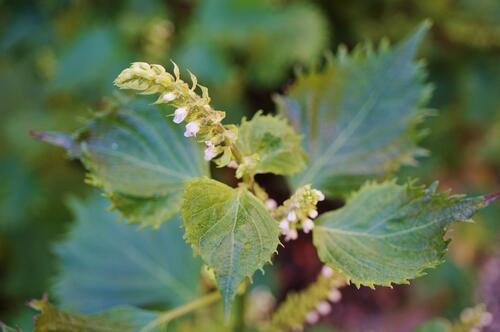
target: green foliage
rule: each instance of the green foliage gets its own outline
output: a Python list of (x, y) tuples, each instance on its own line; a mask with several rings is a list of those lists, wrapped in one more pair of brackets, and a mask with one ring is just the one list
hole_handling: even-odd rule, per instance
[[(182, 191), (186, 181), (192, 177), (207, 174), (207, 168), (197, 147), (184, 138), (180, 129), (172, 124), (155, 106), (147, 106), (142, 103), (131, 104), (98, 114), (75, 136), (76, 144), (65, 141), (60, 144), (68, 148), (71, 155), (78, 154), (88, 170), (88, 182), (103, 189), (106, 196), (113, 202), (113, 207), (120, 211), (130, 222), (148, 226), (158, 227), (162, 222), (170, 219), (179, 211)], [(54, 134), (44, 133), (37, 135), (42, 139), (52, 142)], [(58, 142), (64, 141), (59, 136)]]
[[(402, 171), (430, 182), (438, 175), (453, 188), (473, 192), (498, 191), (499, 121), (492, 121), (498, 112), (498, 72), (498, 1), (399, 0), (331, 2), (221, 0), (189, 1), (132, 0), (119, 3), (68, 1), (31, 1), (24, 7), (8, 1), (2, 8), (0, 40), (0, 74), (2, 109), (0, 116), (0, 178), (4, 178), (0, 194), (0, 317), (12, 325), (25, 327), (28, 315), (18, 311), (25, 301), (49, 289), (49, 276), (54, 274), (53, 256), (61, 260), (60, 272), (67, 296), (73, 296), (65, 306), (103, 305), (109, 299), (157, 308), (190, 305), (191, 299), (168, 292), (172, 289), (153, 278), (168, 269), (180, 272), (196, 296), (199, 264), (192, 261), (190, 248), (181, 244), (178, 218), (172, 216), (179, 210), (181, 186), (156, 175), (149, 177), (132, 165), (132, 177), (124, 176), (121, 159), (99, 150), (86, 165), (103, 162), (90, 175), (127, 219), (148, 227), (172, 218), (154, 233), (115, 222), (116, 215), (104, 213), (105, 200), (99, 200), (92, 212), (81, 217), (54, 256), (47, 249), (61, 234), (70, 218), (63, 202), (68, 192), (81, 194), (89, 188), (81, 185), (82, 170), (78, 162), (67, 162), (51, 147), (33, 142), (26, 133), (29, 129), (71, 131), (90, 105), (101, 105), (100, 97), (112, 91), (111, 79), (133, 59), (167, 64), (170, 58), (196, 73), (209, 89), (214, 107), (227, 111), (229, 122), (238, 123), (244, 111), (267, 106), (269, 93), (285, 87), (293, 65), (307, 65), (332, 43), (344, 42), (350, 47), (360, 40), (389, 36), (395, 40), (424, 18), (431, 17), (435, 25), (423, 48), (432, 80), (439, 86), (430, 106), (441, 109), (443, 116), (426, 120), (433, 135), (420, 144), (435, 154), (416, 169), (406, 168)], [(422, 150), (415, 146), (420, 134), (415, 125), (424, 114), (418, 102), (406, 103), (411, 92), (425, 100), (424, 71), (412, 64), (413, 79), (399, 80), (400, 65), (386, 66), (391, 79), (377, 77), (377, 67), (403, 47), (388, 49), (384, 43), (379, 50), (356, 48), (350, 56), (341, 52), (325, 69), (303, 75), (282, 100), (281, 109), (290, 107), (284, 102), (298, 98), (292, 91), (317, 94), (320, 105), (333, 104), (317, 123), (327, 129), (304, 131), (311, 164), (325, 155), (324, 150), (309, 149), (308, 140), (332, 139), (331, 130), (349, 131), (349, 119), (339, 115), (343, 109), (349, 115), (350, 105), (372, 101), (365, 84), (377, 87), (372, 90), (388, 102), (350, 138), (334, 154), (331, 165), (310, 171), (318, 186), (329, 195), (344, 194), (375, 176), (386, 176), (402, 164), (412, 163)], [(452, 274), (437, 279), (463, 291), (446, 293), (435, 279), (422, 282), (436, 284), (439, 308), (449, 314), (451, 306), (461, 308), (477, 290), (473, 265), (496, 247), (498, 211), (490, 208), (476, 228), (449, 255), (459, 260), (456, 268), (469, 273), (468, 283)], [(88, 135), (112, 144), (106, 130), (118, 135), (131, 129), (128, 121), (114, 121), (110, 113), (122, 113), (116, 109), (90, 121), (103, 129), (85, 128), (75, 136), (44, 132), (44, 139), (66, 146), (72, 158), (82, 156)], [(167, 327), (175, 331), (241, 330), (232, 321), (242, 321), (244, 296), (230, 322), (223, 328), (222, 306), (198, 308), (188, 319), (177, 319)], [(201, 169), (192, 173), (181, 159), (158, 158), (157, 168), (170, 168), (179, 160), (186, 179), (208, 174), (195, 148), (183, 138), (167, 141), (189, 146), (189, 161)], [(263, 190), (264, 186), (279, 202), (287, 201), (285, 186), (272, 181), (259, 185), (247, 175), (243, 185), (263, 200), (270, 198)], [(136, 128), (125, 143), (133, 148), (136, 159), (149, 161), (150, 148), (141, 142), (151, 134), (151, 128)], [(161, 105), (145, 116), (159, 135), (164, 134)], [(300, 317), (301, 300), (284, 306), (283, 323)], [(274, 218), (281, 221), (297, 206), (273, 208), (272, 199), (265, 202)], [(404, 303), (415, 306), (421, 289), (411, 288), (403, 293)], [(260, 150), (245, 161), (233, 160), (241, 166), (257, 166), (265, 150)], [(311, 229), (314, 225), (306, 208), (303, 216), (289, 223), (296, 226), (306, 221)], [(308, 260), (303, 251), (292, 245), (293, 261)], [(227, 181), (232, 171), (221, 169), (213, 174)], [(290, 167), (305, 161), (301, 157), (289, 159)], [(227, 146), (221, 155), (225, 158), (236, 146)], [(137, 262), (128, 254), (136, 249), (140, 253)], [(363, 135), (372, 131), (378, 135), (372, 140)], [(462, 235), (463, 224), (454, 233), (455, 238)], [(289, 172), (281, 166), (269, 172)], [(268, 136), (264, 144), (278, 142)], [(136, 279), (124, 287), (129, 275)], [(183, 265), (197, 266), (188, 272)], [(300, 119), (298, 129), (308, 125)], [(160, 179), (159, 189), (152, 177)], [(140, 191), (144, 181), (147, 194)], [(101, 226), (100, 220), (113, 220)], [(299, 182), (304, 173), (293, 178)], [(127, 180), (124, 189), (120, 178)], [(81, 308), (85, 312), (99, 310)], [(358, 219), (349, 221), (356, 226)]]
[(178, 306), (193, 299), (200, 294), (198, 284), (200, 265), (198, 260), (193, 259), (191, 250), (182, 239), (179, 217), (156, 230), (146, 229), (138, 231), (136, 226), (123, 224), (117, 214), (106, 211), (106, 200), (96, 195), (84, 201), (74, 199), (70, 201), (70, 206), (75, 216), (74, 226), (64, 240), (57, 244), (55, 252), (58, 259), (60, 272), (56, 280), (54, 291), (63, 307), (82, 312), (95, 312), (118, 305), (157, 306), (168, 308)]
[(450, 196), (445, 193), (436, 193), (437, 182), (425, 190), (424, 186), (399, 185), (392, 181), (379, 184), (368, 183), (350, 197), (345, 206), (338, 210), (323, 214), (316, 221), (317, 225), (313, 232), (313, 240), (321, 260), (340, 273), (349, 281), (359, 286), (364, 285), (371, 287), (375, 285), (391, 286), (392, 283), (408, 283), (408, 279), (416, 278), (424, 274), (424, 270), (435, 266), (442, 262), (448, 242), (443, 239), (447, 228), (454, 221), (468, 222), (476, 211), (488, 205), (488, 200), (481, 196), (469, 198), (460, 196)]
[[(204, 79), (217, 73), (221, 76), (217, 79), (224, 81), (238, 69), (237, 65), (238, 61), (230, 56), (223, 56), (220, 51), (231, 50), (243, 54), (246, 66), (243, 70), (244, 75), (252, 82), (261, 86), (269, 86), (278, 82), (283, 79), (288, 67), (298, 62), (309, 62), (314, 60), (325, 48), (328, 36), (324, 18), (313, 6), (303, 3), (291, 3), (286, 6), (266, 0), (206, 0), (201, 3), (194, 14), (193, 21), (187, 32), (187, 37), (175, 59), (182, 58), (181, 63), (200, 75)], [(216, 68), (207, 73), (208, 68)]]
[(250, 277), (269, 260), (276, 250), (278, 243), (279, 230), (277, 222), (271, 217), (262, 203), (246, 189), (242, 187), (234, 189), (217, 181), (205, 178), (197, 178), (188, 182), (183, 196), (182, 215), (186, 232), (185, 238), (202, 258), (207, 265), (214, 270), (218, 287), (224, 298), (225, 309), (228, 314), (231, 304), (238, 288), (245, 278)]
[(250, 172), (256, 174), (263, 173), (286, 174), (293, 174), (303, 169), (305, 165), (306, 157), (301, 145), (301, 138), (291, 126), (289, 126), (285, 119), (278, 116), (264, 115), (258, 113), (249, 121), (244, 118), (239, 129), (239, 135), (237, 145), (242, 152), (244, 156), (254, 156), (257, 158), (255, 169)]
[[(51, 304), (45, 299), (40, 300), (34, 300), (29, 303), (33, 308), (41, 312), (35, 319), (35, 327), (34, 332), (105, 332), (109, 331), (132, 332), (139, 332), (141, 328), (151, 321), (156, 318), (156, 314), (151, 312), (128, 306), (118, 307), (96, 314), (88, 315), (75, 314), (59, 310)], [(159, 332), (160, 328), (153, 331)]]
[(306, 170), (291, 179), (295, 188), (308, 183), (330, 195), (347, 192), (357, 187), (368, 178), (383, 175), (398, 168), (402, 164), (414, 164), (414, 158), (424, 152), (415, 145), (419, 135), (415, 127), (417, 123), (426, 113), (420, 108), (430, 95), (430, 87), (424, 84), (425, 73), (421, 65), (413, 61), (417, 47), (429, 27), (429, 23), (424, 23), (407, 39), (390, 50), (384, 42), (376, 52), (370, 44), (356, 48), (350, 56), (341, 48), (336, 58), (329, 58), (324, 70), (301, 74), (286, 95), (275, 98), (280, 112), (288, 115), (294, 124), (305, 137), (305, 148), (309, 155), (310, 162)]

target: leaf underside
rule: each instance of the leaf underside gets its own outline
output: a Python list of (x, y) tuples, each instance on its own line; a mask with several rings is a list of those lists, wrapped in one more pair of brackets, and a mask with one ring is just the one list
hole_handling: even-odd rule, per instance
[(317, 220), (313, 235), (313, 240), (321, 260), (358, 286), (363, 285), (371, 287), (378, 285), (391, 286), (391, 284), (408, 283), (408, 280), (424, 275), (424, 270), (442, 263), (448, 242), (443, 239), (447, 227), (452, 223), (458, 221), (468, 221), (477, 210), (487, 205), (484, 197), (475, 197), (449, 196), (445, 193), (435, 193), (437, 183), (427, 189), (410, 184), (406, 185), (399, 185), (392, 181), (379, 184), (368, 183), (349, 199), (345, 206), (340, 209), (321, 215)]
[(287, 95), (275, 97), (279, 112), (287, 115), (298, 130), (305, 136), (304, 145), (310, 161), (308, 167), (302, 172), (292, 177), (291, 181), (294, 188), (308, 183), (330, 195), (345, 194), (358, 187), (367, 179), (389, 173), (397, 169), (403, 164), (414, 164), (417, 157), (426, 153), (415, 145), (422, 134), (416, 128), (417, 124), (428, 112), (421, 108), (429, 98), (431, 90), (430, 86), (425, 84), (425, 71), (421, 63), (417, 63), (413, 60), (418, 46), (428, 28), (428, 24), (424, 23), (413, 35), (391, 49), (383, 42), (375, 52), (370, 44), (358, 47), (349, 55), (342, 48), (335, 58), (330, 56), (324, 69), (300, 74), (297, 80), (290, 88)]
[(225, 305), (226, 317), (230, 309), (231, 302), (235, 295), (238, 287), (246, 277), (251, 277), (255, 271), (269, 261), (278, 244), (279, 231), (277, 223), (270, 215), (262, 203), (244, 188), (234, 189), (217, 181), (205, 178), (197, 178), (188, 182), (183, 198), (182, 215), (184, 223), (186, 239), (209, 267), (214, 269), (217, 285), (223, 296)]

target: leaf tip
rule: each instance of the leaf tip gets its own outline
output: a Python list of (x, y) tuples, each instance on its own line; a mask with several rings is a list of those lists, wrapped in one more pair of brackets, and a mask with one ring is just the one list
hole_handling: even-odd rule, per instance
[(80, 148), (78, 143), (69, 135), (64, 133), (56, 132), (41, 132), (31, 129), (27, 132), (30, 136), (36, 139), (50, 144), (64, 148), (69, 154), (71, 158), (78, 158), (80, 155)]
[(500, 198), (500, 192), (497, 192), (486, 196), (484, 199), (485, 204), (488, 205)]

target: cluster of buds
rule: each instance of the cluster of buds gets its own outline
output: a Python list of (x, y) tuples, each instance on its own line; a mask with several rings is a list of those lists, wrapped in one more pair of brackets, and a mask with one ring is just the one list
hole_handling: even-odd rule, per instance
[(340, 279), (333, 278), (334, 272), (332, 269), (327, 266), (323, 266), (320, 278), (331, 279), (331, 288), (327, 295), (327, 297), (319, 302), (316, 306), (314, 310), (309, 311), (306, 315), (305, 320), (308, 324), (314, 324), (323, 316), (327, 316), (331, 312), (332, 308), (331, 303), (336, 303), (340, 301), (342, 296), (338, 288), (344, 285), (344, 281)]
[(298, 229), (302, 229), (304, 233), (309, 233), (314, 227), (313, 219), (317, 217), (318, 213), (316, 207), (317, 203), (325, 199), (324, 195), (321, 191), (311, 188), (311, 185), (306, 185), (301, 187), (293, 194), (291, 198), (284, 202), (283, 205), (274, 210), (274, 217), (280, 221), (279, 225), (281, 232), (285, 237), (285, 241), (294, 240), (298, 238)]
[[(115, 85), (122, 89), (128, 89), (137, 91), (142, 94), (160, 94), (155, 104), (168, 104), (174, 107), (173, 121), (178, 124), (186, 122), (184, 137), (195, 137), (206, 145), (204, 155), (205, 160), (214, 160), (220, 168), (236, 160), (232, 148), (237, 138), (237, 127), (233, 125), (222, 125), (221, 121), (226, 117), (224, 112), (213, 109), (210, 105), (210, 99), (207, 88), (197, 84), (197, 78), (189, 71), (192, 83), (191, 87), (181, 79), (178, 66), (174, 63), (174, 75), (170, 74), (161, 65), (135, 62), (128, 68), (122, 71), (114, 81)], [(195, 91), (198, 86), (201, 91), (201, 97)]]
[(468, 331), (473, 332), (478, 332), (482, 331), (485, 327), (489, 326), (493, 321), (493, 316), (490, 312), (486, 311), (486, 307), (483, 305), (479, 305), (472, 308), (468, 308), (462, 311), (460, 315), (460, 325), (467, 329)]

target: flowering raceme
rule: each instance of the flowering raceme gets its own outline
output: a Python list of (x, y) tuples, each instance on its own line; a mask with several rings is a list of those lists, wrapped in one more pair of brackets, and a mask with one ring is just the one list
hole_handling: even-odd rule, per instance
[[(181, 79), (178, 66), (174, 63), (174, 75), (167, 72), (163, 66), (141, 62), (136, 62), (121, 72), (114, 82), (119, 88), (137, 91), (141, 94), (160, 94), (155, 104), (168, 104), (175, 107), (173, 122), (178, 123), (186, 122), (184, 137), (195, 137), (200, 141), (205, 142), (206, 146), (204, 155), (206, 160), (214, 160), (219, 167), (227, 166), (230, 162), (240, 163), (239, 157), (235, 151), (234, 144), (237, 138), (237, 127), (233, 125), (222, 125), (221, 121), (225, 118), (225, 112), (214, 110), (210, 105), (210, 99), (207, 88), (197, 84), (196, 76), (190, 73), (192, 83), (191, 87)], [(201, 90), (201, 97), (195, 91), (198, 86)]]

